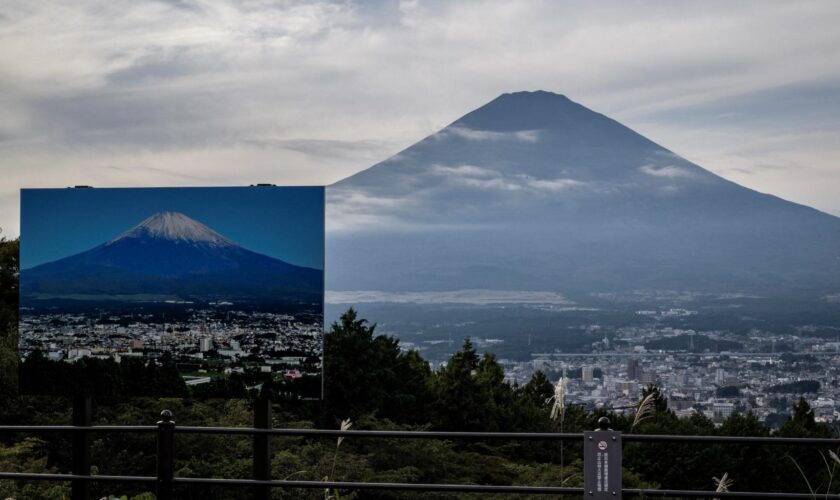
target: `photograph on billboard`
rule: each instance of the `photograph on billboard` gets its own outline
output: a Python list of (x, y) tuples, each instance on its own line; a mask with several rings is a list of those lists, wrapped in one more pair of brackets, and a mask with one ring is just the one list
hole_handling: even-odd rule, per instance
[[(73, 391), (135, 393), (139, 395), (188, 395), (190, 390), (212, 396), (233, 396), (264, 388), (301, 397), (320, 397), (323, 347), (324, 233), (324, 188), (254, 186), (201, 188), (25, 189), (21, 191), (21, 252), (19, 350), (22, 361), (21, 390), (26, 393)], [(120, 378), (112, 387), (101, 387), (103, 378)], [(151, 378), (139, 382), (137, 373)], [(110, 374), (99, 378), (97, 370)]]

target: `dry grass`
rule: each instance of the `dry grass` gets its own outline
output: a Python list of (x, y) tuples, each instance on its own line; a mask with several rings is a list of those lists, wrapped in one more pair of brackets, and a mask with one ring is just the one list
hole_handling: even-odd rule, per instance
[(725, 472), (721, 478), (713, 477), (713, 481), (715, 482), (716, 486), (716, 492), (729, 492), (731, 487), (734, 482), (728, 475), (728, 472)]
[[(342, 421), (340, 428), (341, 431), (346, 431), (350, 429), (352, 425), (352, 421), (350, 419), (346, 419)], [(337, 449), (340, 447), (344, 439), (343, 435), (337, 439)]]
[(552, 405), (550, 416), (551, 420), (563, 419), (565, 407), (565, 388), (566, 382), (565, 377), (561, 377), (555, 385), (554, 388), (554, 395), (549, 400)]
[[(565, 388), (566, 384), (565, 369), (563, 375), (554, 386), (554, 395), (547, 401), (552, 404), (550, 418), (555, 421), (559, 418), (560, 424), (560, 430), (561, 434), (563, 431), (565, 408)], [(563, 475), (565, 465), (564, 458), (564, 441), (560, 440), (560, 466), (561, 484), (565, 482)]]
[[(324, 477), (323, 480), (325, 482), (329, 481), (331, 477), (334, 477), (337, 460), (340, 447), (345, 437), (340, 435), (337, 439), (336, 447), (330, 474)], [(334, 490), (331, 495), (331, 491), (329, 488), (325, 488), (324, 495), (325, 500), (340, 500), (340, 495), (338, 490)], [(349, 418), (342, 421), (340, 427), (340, 431), (346, 431), (350, 429), (352, 425), (352, 422)]]
[[(734, 482), (728, 475), (728, 472), (725, 472), (721, 478), (714, 477), (712, 478), (716, 486), (715, 492), (721, 493), (726, 492), (730, 492), (730, 488)], [(714, 500), (720, 500), (716, 496)]]
[(815, 500), (816, 496), (816, 493), (810, 483), (807, 476), (798, 463), (791, 455), (786, 455), (793, 463), (802, 476), (811, 495)]
[[(826, 458), (825, 454), (821, 451), (818, 451), (825, 464), (829, 480), (825, 492), (825, 497), (828, 498), (831, 492), (831, 488), (836, 471), (836, 467), (840, 464), (840, 456), (835, 452), (829, 449), (828, 454), (830, 461)], [(805, 472), (793, 456), (788, 454), (787, 457), (794, 465), (804, 480), (812, 498), (816, 500), (817, 496), (823, 494), (819, 492), (820, 486), (813, 488)]]
[(652, 417), (655, 413), (654, 395), (652, 392), (642, 400), (639, 404), (636, 411), (633, 423), (632, 423), (630, 431), (632, 432), (637, 425), (648, 418)]

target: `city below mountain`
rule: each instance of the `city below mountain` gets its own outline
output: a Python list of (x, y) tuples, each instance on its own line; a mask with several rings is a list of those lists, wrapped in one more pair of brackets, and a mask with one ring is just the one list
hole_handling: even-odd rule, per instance
[(577, 297), (637, 290), (663, 290), (798, 298), (818, 301), (840, 292), (840, 218), (735, 184), (710, 172), (643, 137), (632, 130), (561, 95), (541, 91), (504, 94), (398, 154), (328, 188), (327, 290), (340, 291), (420, 292), (466, 290), (551, 291)]
[(208, 301), (225, 299), (255, 303), (299, 302), (316, 303), (321, 301), (323, 274), (321, 270), (297, 266), (245, 249), (199, 222), (181, 213), (163, 212), (153, 215), (119, 236), (90, 250), (21, 271), (21, 298), (23, 306), (58, 300), (129, 301), (164, 299), (183, 301)]

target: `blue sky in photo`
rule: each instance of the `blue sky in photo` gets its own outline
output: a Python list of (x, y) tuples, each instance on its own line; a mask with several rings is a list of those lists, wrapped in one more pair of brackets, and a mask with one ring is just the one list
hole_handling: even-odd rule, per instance
[(180, 212), (200, 222), (247, 249), (297, 265), (320, 269), (324, 269), (324, 187), (262, 187), (69, 189), (25, 189), (21, 191), (21, 268), (25, 269), (84, 251), (109, 241), (157, 212), (166, 211)]

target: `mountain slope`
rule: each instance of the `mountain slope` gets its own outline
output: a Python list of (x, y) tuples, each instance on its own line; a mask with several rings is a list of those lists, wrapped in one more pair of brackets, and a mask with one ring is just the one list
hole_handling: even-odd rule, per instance
[(320, 301), (323, 278), (323, 271), (293, 265), (280, 260), (247, 250), (202, 224), (180, 213), (164, 212), (154, 215), (110, 241), (84, 252), (21, 271), (21, 294), (25, 303), (36, 297), (139, 295), (163, 295), (195, 300), (209, 300), (221, 298), (255, 301)]
[(682, 158), (619, 123), (556, 94), (541, 91), (505, 94), (389, 159), (328, 188), (328, 290), (448, 290), (473, 288), (591, 292), (647, 288), (773, 294), (814, 293), (840, 289), (840, 218), (739, 186)]

